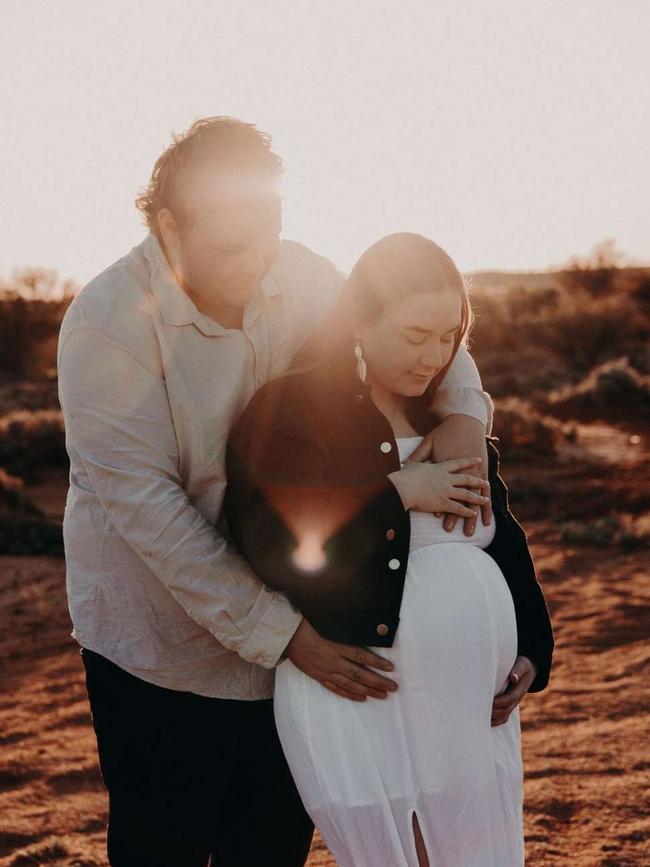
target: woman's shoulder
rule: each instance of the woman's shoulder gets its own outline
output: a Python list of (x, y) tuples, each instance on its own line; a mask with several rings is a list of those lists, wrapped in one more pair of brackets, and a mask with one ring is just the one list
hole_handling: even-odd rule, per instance
[(231, 431), (230, 441), (246, 439), (252, 435), (272, 437), (284, 431), (308, 437), (317, 422), (317, 391), (313, 375), (308, 373), (289, 373), (269, 381), (255, 393)]
[(315, 411), (312, 393), (309, 389), (312, 380), (306, 374), (284, 375), (268, 382), (258, 390), (231, 431), (227, 444), (226, 461), (230, 478), (238, 477), (238, 468), (245, 467), (245, 474), (267, 482), (282, 483), (289, 479), (313, 482), (314, 478), (319, 479), (323, 456), (327, 454), (322, 432), (322, 419)]

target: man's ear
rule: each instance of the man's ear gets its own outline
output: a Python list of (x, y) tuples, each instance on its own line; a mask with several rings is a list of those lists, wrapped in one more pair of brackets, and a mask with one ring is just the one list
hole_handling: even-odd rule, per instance
[(178, 246), (178, 232), (176, 223), (173, 214), (169, 208), (162, 208), (157, 215), (158, 228), (166, 249), (171, 252)]

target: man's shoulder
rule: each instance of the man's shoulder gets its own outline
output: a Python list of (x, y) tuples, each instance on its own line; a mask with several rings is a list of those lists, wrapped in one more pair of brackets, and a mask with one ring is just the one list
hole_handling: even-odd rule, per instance
[(67, 336), (75, 330), (82, 329), (98, 332), (117, 342), (138, 346), (139, 342), (152, 332), (152, 317), (156, 309), (148, 283), (148, 265), (139, 245), (112, 264), (85, 285), (70, 305), (61, 325), (60, 342), (64, 342)]

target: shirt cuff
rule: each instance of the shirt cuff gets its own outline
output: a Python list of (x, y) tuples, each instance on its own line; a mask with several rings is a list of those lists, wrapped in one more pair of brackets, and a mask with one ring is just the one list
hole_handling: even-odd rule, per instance
[(439, 416), (443, 418), (453, 414), (465, 414), (478, 420), (484, 425), (487, 435), (491, 435), (493, 416), (493, 401), (488, 393), (473, 387), (458, 387), (456, 388), (440, 388), (436, 390), (431, 406), (432, 410)]
[(239, 649), (239, 655), (248, 661), (268, 669), (275, 667), (302, 620), (304, 616), (292, 606), (285, 596), (275, 591), (270, 602), (251, 634)]

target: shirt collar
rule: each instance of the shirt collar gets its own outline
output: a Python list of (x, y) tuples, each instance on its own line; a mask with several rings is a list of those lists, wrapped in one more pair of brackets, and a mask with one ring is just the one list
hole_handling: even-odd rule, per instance
[(151, 288), (160, 310), (164, 322), (168, 325), (181, 326), (195, 323), (200, 313), (190, 298), (180, 287), (176, 281), (165, 255), (157, 238), (153, 233), (149, 233), (143, 244), (143, 253), (150, 266), (150, 282)]
[[(167, 259), (156, 236), (150, 232), (142, 245), (144, 255), (150, 266), (150, 285), (165, 324), (175, 326), (181, 326), (193, 324), (203, 333), (209, 336), (224, 334), (231, 331), (199, 311), (195, 304), (183, 289), (178, 285)], [(270, 270), (263, 279), (261, 284), (260, 301), (269, 299), (281, 293), (277, 278)], [(252, 299), (245, 309), (245, 314), (248, 306), (254, 314), (262, 311), (257, 299)]]

